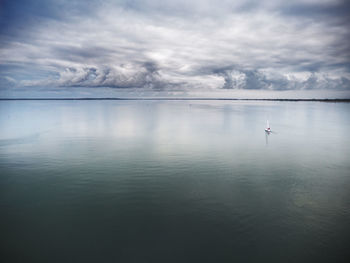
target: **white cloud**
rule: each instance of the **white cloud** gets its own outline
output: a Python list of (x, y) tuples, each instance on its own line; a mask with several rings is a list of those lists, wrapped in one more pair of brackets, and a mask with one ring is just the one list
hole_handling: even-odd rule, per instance
[[(29, 71), (33, 69), (51, 72), (48, 76), (22, 80), (20, 85), (39, 86), (85, 86), (152, 89), (156, 90), (203, 89), (262, 89), (273, 90), (321, 88), (342, 89), (349, 89), (349, 55), (341, 52), (348, 52), (347, 44), (343, 41), (349, 33), (347, 28), (337, 21), (336, 17), (325, 20), (304, 16), (286, 16), (276, 11), (285, 1), (252, 2), (238, 1), (192, 1), (152, 1), (148, 0), (132, 5), (126, 1), (119, 1), (120, 5), (104, 4), (92, 14), (83, 17), (73, 15), (68, 19), (47, 21), (43, 24), (32, 29), (27, 38), (9, 42), (0, 49), (0, 59), (4, 65), (16, 65)], [(301, 0), (292, 3), (312, 5), (316, 4), (314, 0)], [(316, 3), (333, 6), (338, 2), (325, 0)], [(250, 11), (239, 11), (245, 8)]]

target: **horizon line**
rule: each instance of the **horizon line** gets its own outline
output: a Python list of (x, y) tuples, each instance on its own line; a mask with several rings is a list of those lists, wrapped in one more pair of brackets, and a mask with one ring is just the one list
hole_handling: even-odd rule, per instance
[(81, 97), (79, 98), (0, 98), (0, 101), (13, 100), (69, 100), (187, 100), (208, 100), (213, 101), (217, 100), (232, 101), (289, 101), (293, 102), (304, 101), (327, 102), (350, 102), (350, 98), (342, 99), (338, 98), (332, 99), (297, 99), (267, 98), (254, 98), (256, 99), (250, 98), (178, 98), (180, 97), (168, 98), (164, 97), (154, 98), (149, 97), (145, 98), (136, 98), (124, 97), (126, 98), (118, 97), (107, 97), (95, 98)]

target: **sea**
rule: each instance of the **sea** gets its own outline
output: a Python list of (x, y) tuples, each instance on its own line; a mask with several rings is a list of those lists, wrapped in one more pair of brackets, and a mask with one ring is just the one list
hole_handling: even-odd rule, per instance
[[(0, 104), (0, 254), (3, 262), (177, 262), (350, 262), (350, 103), (303, 101), (158, 100), (2, 100)], [(272, 132), (264, 132), (268, 121)]]

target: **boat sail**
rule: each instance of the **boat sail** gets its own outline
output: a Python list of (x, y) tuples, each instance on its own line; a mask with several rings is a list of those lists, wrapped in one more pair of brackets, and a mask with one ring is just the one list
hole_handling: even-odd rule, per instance
[(269, 132), (267, 133), (271, 132), (270, 125), (269, 126), (269, 122), (267, 119), (267, 125), (265, 129), (265, 132)]

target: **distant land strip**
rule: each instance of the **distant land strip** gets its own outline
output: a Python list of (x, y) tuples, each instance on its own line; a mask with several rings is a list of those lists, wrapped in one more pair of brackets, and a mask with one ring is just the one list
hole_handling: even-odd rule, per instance
[(233, 98), (110, 98), (105, 98), (0, 98), (0, 101), (17, 101), (15, 100), (24, 101), (22, 100), (28, 101), (43, 100), (41, 101), (50, 100), (87, 100), (157, 100), (168, 101), (177, 100), (182, 101), (180, 100), (187, 101), (276, 101), (303, 102), (342, 102), (349, 103), (350, 99), (270, 99), (265, 99)]

